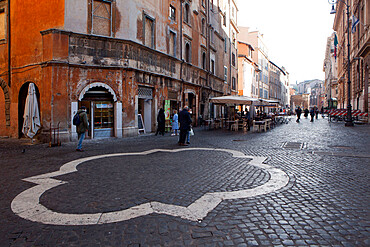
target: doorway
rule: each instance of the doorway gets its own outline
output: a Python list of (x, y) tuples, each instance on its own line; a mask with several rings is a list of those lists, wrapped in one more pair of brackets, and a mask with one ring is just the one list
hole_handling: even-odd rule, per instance
[(152, 101), (151, 99), (147, 99), (139, 98), (138, 103), (138, 114), (141, 114), (143, 121), (145, 132), (149, 133), (152, 132)]
[(83, 98), (79, 104), (79, 109), (81, 106), (85, 106), (87, 110), (87, 114), (89, 122), (89, 128), (87, 137), (94, 138), (99, 138), (114, 137), (114, 101), (113, 96), (106, 88), (102, 87), (93, 87), (86, 92)]

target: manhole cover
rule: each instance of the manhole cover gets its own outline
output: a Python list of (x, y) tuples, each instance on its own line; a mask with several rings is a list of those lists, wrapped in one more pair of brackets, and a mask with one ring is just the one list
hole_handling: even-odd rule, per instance
[(288, 149), (303, 149), (304, 147), (304, 143), (298, 142), (287, 142), (283, 143), (282, 147)]

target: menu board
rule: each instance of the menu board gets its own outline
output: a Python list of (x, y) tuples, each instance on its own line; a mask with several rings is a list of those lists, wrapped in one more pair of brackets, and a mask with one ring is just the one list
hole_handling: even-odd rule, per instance
[(165, 100), (165, 104), (164, 108), (165, 112), (165, 119), (168, 120), (170, 119), (171, 111), (170, 100)]

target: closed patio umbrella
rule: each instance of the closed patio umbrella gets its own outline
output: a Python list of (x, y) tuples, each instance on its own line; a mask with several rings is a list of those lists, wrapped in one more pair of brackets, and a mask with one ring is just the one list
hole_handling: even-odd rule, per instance
[(26, 136), (30, 138), (33, 138), (41, 126), (40, 121), (39, 109), (38, 106), (36, 93), (35, 89), (35, 85), (32, 83), (30, 83), (28, 89), (28, 94), (26, 100), (24, 114), (24, 119), (22, 131), (25, 135)]

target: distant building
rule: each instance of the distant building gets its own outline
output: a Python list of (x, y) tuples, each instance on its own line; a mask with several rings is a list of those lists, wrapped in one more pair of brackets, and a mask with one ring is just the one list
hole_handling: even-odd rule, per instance
[(310, 95), (308, 94), (298, 94), (296, 95), (292, 95), (291, 98), (291, 109), (294, 109), (299, 106), (303, 109), (308, 109), (310, 106)]
[(258, 98), (265, 99), (269, 99), (269, 78), (268, 67), (269, 65), (268, 52), (267, 48), (264, 43), (263, 39), (263, 35), (258, 31), (250, 31), (249, 27), (239, 27), (240, 32), (238, 38), (239, 41), (250, 44), (254, 47), (255, 51), (252, 58), (253, 62), (257, 64), (259, 69), (257, 80), (257, 89), (256, 87)]
[(324, 99), (323, 106), (326, 108), (337, 108), (338, 96), (338, 90), (337, 67), (337, 60), (335, 56), (335, 49), (334, 44), (335, 34), (333, 33), (327, 40), (326, 50), (325, 54), (325, 58), (323, 68), (324, 73), (325, 71), (324, 94)]
[(253, 57), (255, 50), (252, 45), (244, 42), (238, 41), (238, 94), (255, 98), (258, 98), (258, 78), (260, 70), (259, 69), (258, 64), (253, 61)]

